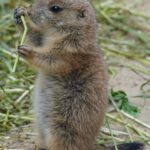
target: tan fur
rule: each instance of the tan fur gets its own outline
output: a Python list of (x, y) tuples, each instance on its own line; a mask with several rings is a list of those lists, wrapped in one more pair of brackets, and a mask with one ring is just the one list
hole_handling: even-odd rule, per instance
[[(105, 148), (96, 145), (96, 139), (99, 133), (99, 130), (102, 124), (107, 104), (107, 75), (106, 67), (103, 60), (102, 55), (98, 47), (97, 40), (96, 20), (94, 11), (88, 0), (39, 0), (30, 8), (19, 7), (15, 11), (15, 19), (18, 25), (22, 28), (22, 24), (19, 17), (24, 14), (29, 30), (28, 34), (30, 41), (30, 46), (22, 45), (18, 47), (18, 53), (31, 64), (37, 68), (38, 72), (38, 76), (35, 84), (34, 101), (34, 106), (36, 122), (36, 127), (39, 135), (37, 141), (38, 149), (55, 150), (104, 150)], [(55, 13), (51, 10), (54, 5), (63, 9)]]

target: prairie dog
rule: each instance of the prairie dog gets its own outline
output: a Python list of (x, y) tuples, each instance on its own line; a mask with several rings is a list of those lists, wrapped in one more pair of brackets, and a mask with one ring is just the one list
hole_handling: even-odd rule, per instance
[[(37, 77), (34, 95), (34, 106), (36, 122), (36, 126), (38, 133), (38, 140), (37, 142), (39, 150), (90, 150), (114, 150), (114, 147), (105, 148), (96, 144), (96, 139), (99, 133), (99, 130), (102, 124), (107, 105), (107, 80), (108, 82), (106, 67), (100, 50), (97, 43), (97, 32), (96, 27), (97, 25), (94, 11), (88, 0), (37, 0), (33, 6), (29, 8), (21, 7), (16, 8), (14, 16), (17, 24), (22, 30), (22, 23), (20, 17), (21, 15), (25, 16), (28, 28), (28, 34), (30, 41), (30, 45), (22, 45), (18, 46), (18, 53), (32, 65), (36, 67), (38, 71), (38, 77)], [(118, 146), (119, 150), (140, 150), (144, 145), (137, 143), (130, 143), (130, 144)]]

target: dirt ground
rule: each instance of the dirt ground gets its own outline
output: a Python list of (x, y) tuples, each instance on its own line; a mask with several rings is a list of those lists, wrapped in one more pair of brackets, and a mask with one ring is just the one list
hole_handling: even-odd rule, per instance
[[(148, 80), (150, 80), (150, 77), (148, 76), (143, 75), (132, 70), (128, 68), (123, 67), (119, 67), (115, 69), (117, 69), (117, 73), (114, 77), (110, 79), (110, 85), (113, 89), (125, 91), (128, 95), (130, 102), (139, 108), (140, 108), (141, 111), (137, 118), (142, 121), (150, 125), (150, 120), (149, 116), (150, 112), (150, 99), (145, 100), (142, 98), (136, 96), (138, 96), (143, 93), (142, 92), (141, 89), (141, 85), (147, 81)], [(137, 11), (142, 13), (148, 15), (150, 14), (150, 0), (132, 0), (134, 1), (126, 0), (120, 0), (122, 1), (125, 3), (126, 3), (135, 8)], [(135, 62), (122, 60), (124, 61), (122, 62), (129, 65), (135, 65)], [(148, 146), (147, 145), (146, 150), (150, 150), (150, 146)], [(147, 87), (149, 90), (150, 86), (150, 82)], [(145, 68), (145, 70), (149, 70), (150, 72), (150, 68)], [(149, 134), (150, 132), (150, 130), (146, 130)], [(139, 67), (140, 68), (141, 68), (140, 64)], [(120, 61), (122, 61), (121, 58)]]
[[(122, 90), (126, 92), (131, 102), (132, 103), (137, 106), (141, 109), (141, 113), (139, 114), (138, 119), (139, 119), (146, 123), (150, 125), (150, 121), (149, 117), (150, 111), (150, 100), (142, 99), (144, 98), (135, 97), (141, 94), (142, 94), (140, 88), (143, 83), (150, 79), (150, 77), (133, 71), (131, 69), (119, 66), (115, 68), (117, 73), (116, 74), (115, 76), (110, 79), (110, 87), (113, 87), (113, 89), (118, 90)], [(32, 129), (32, 125), (30, 125), (17, 129), (13, 129), (4, 139), (0, 139), (0, 149), (1, 150), (5, 149), (1, 147), (1, 144), (3, 147), (7, 147), (6, 150), (22, 150), (33, 150), (35, 147), (34, 140), (35, 134)], [(135, 0), (132, 2), (129, 0), (121, 0), (124, 1), (126, 3), (132, 3), (137, 2), (137, 4), (135, 6), (137, 10), (142, 11), (142, 12), (147, 14), (150, 13), (150, 0), (142, 0), (144, 1), (139, 0)], [(124, 63), (127, 63), (131, 65), (135, 63), (131, 61), (124, 61), (123, 59)], [(145, 68), (147, 70), (149, 69), (150, 72), (150, 68)], [(149, 129), (148, 131), (147, 129), (146, 131), (150, 133)], [(147, 150), (150, 149), (150, 147), (148, 147)], [(122, 59), (119, 60), (122, 61)]]
[[(140, 98), (134, 98), (134, 96), (136, 96), (140, 94), (141, 93), (140, 86), (145, 82), (148, 80), (150, 80), (150, 77), (148, 76), (142, 76), (141, 74), (137, 74), (137, 73), (129, 69), (120, 67), (119, 69), (118, 67), (118, 72), (116, 76), (110, 80), (110, 84), (113, 85), (111, 86), (117, 89), (121, 89), (127, 93), (130, 98), (131, 102), (133, 102), (133, 103), (141, 108), (141, 112), (138, 118), (150, 125), (150, 121), (149, 117), (150, 111), (150, 100), (144, 100)], [(120, 0), (122, 1), (128, 4), (129, 4), (137, 10), (137, 11), (147, 15), (150, 15), (150, 0), (132, 0), (134, 1), (126, 0)], [(127, 61), (124, 63), (127, 63), (131, 65), (135, 63)], [(149, 70), (150, 72), (150, 68), (145, 68), (145, 70)], [(149, 83), (149, 87), (150, 89), (150, 85)], [(139, 68), (141, 67), (140, 65)], [(150, 134), (150, 131), (149, 132)]]

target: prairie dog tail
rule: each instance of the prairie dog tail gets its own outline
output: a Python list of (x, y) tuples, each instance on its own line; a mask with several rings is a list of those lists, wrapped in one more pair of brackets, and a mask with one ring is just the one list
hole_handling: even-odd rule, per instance
[[(144, 144), (136, 142), (131, 143), (121, 144), (117, 146), (118, 150), (144, 150), (145, 149), (144, 146), (145, 148)], [(116, 150), (114, 146), (112, 147), (106, 147), (96, 146), (95, 150)]]

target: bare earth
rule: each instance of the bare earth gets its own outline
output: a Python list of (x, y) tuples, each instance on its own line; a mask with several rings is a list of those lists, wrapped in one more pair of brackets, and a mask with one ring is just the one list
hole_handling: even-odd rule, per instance
[[(125, 68), (118, 68), (118, 72), (116, 76), (112, 79), (110, 80), (110, 84), (117, 89), (121, 89), (127, 93), (130, 98), (131, 102), (138, 106), (141, 108), (141, 112), (138, 118), (143, 121), (150, 125), (150, 121), (149, 117), (150, 111), (150, 99), (144, 100), (141, 98), (134, 98), (134, 96), (136, 96), (140, 95), (141, 91), (140, 88), (143, 83), (144, 83), (148, 80), (150, 80), (150, 77), (148, 76), (144, 76), (140, 74), (138, 74), (129, 69)], [(122, 1), (133, 6), (138, 11), (147, 15), (150, 15), (150, 0), (132, 0), (134, 1), (126, 0), (120, 0)], [(123, 63), (127, 63), (131, 65), (135, 63), (127, 61), (126, 61)], [(145, 70), (150, 71), (150, 68), (146, 67)], [(148, 88), (150, 88), (150, 83), (149, 86)], [(148, 131), (149, 132), (150, 134), (150, 131)], [(140, 69), (140, 66), (139, 67)]]
[[(133, 71), (133, 70), (123, 67), (119, 67), (115, 69), (117, 69), (117, 73), (114, 77), (110, 79), (110, 85), (113, 89), (125, 91), (128, 95), (130, 102), (139, 108), (140, 108), (141, 111), (138, 117), (137, 118), (142, 121), (150, 125), (150, 121), (149, 117), (150, 111), (150, 99), (146, 99), (138, 97), (136, 96), (142, 95), (141, 86), (144, 83), (149, 80), (150, 80), (150, 77), (141, 74)], [(144, 14), (149, 15), (150, 13), (150, 0), (132, 0), (134, 1), (126, 0), (121, 0), (121, 1), (130, 5), (136, 9), (138, 11)], [(127, 60), (123, 60), (123, 63), (131, 65), (133, 64), (133, 65), (137, 64), (131, 61)], [(146, 88), (149, 89), (150, 89), (150, 83), (149, 83)], [(147, 145), (146, 150), (150, 150), (150, 146), (148, 146)], [(146, 67), (145, 70), (150, 71), (150, 68)], [(144, 130), (149, 133), (150, 133), (150, 130), (146, 129)], [(143, 68), (143, 67), (139, 65), (139, 68)], [(122, 61), (121, 58), (120, 61)]]
[[(116, 75), (110, 79), (110, 87), (111, 87), (116, 90), (121, 90), (125, 91), (128, 95), (129, 99), (130, 99), (131, 103), (137, 106), (141, 109), (141, 113), (139, 114), (138, 118), (144, 122), (150, 125), (150, 121), (149, 117), (150, 111), (150, 100), (141, 98), (134, 97), (142, 94), (142, 93), (140, 89), (141, 85), (150, 79), (150, 77), (139, 73), (137, 73), (130, 69), (123, 67), (116, 67), (116, 71), (117, 71)], [(0, 150), (5, 150), (5, 149), (14, 150), (18, 149), (19, 150), (31, 150), (35, 149), (34, 139), (35, 135), (35, 134), (32, 129), (32, 125), (24, 127), (23, 127), (19, 129), (14, 129), (4, 138), (6, 139), (0, 139)], [(142, 1), (138, 0), (134, 0), (134, 2), (139, 2), (135, 6), (137, 9), (147, 14), (150, 13), (150, 0), (144, 0)], [(131, 65), (136, 63), (129, 61), (124, 61), (124, 63), (127, 63)], [(127, 2), (134, 3), (129, 0), (123, 0), (121, 1)], [(145, 68), (145, 70), (149, 70), (150, 72), (150, 69), (149, 68)], [(150, 133), (150, 130), (146, 130), (146, 131)], [(150, 147), (149, 146), (147, 149), (148, 150), (150, 149)], [(150, 86), (150, 84), (148, 88), (147, 86), (148, 89)], [(120, 61), (122, 61), (121, 58)]]

